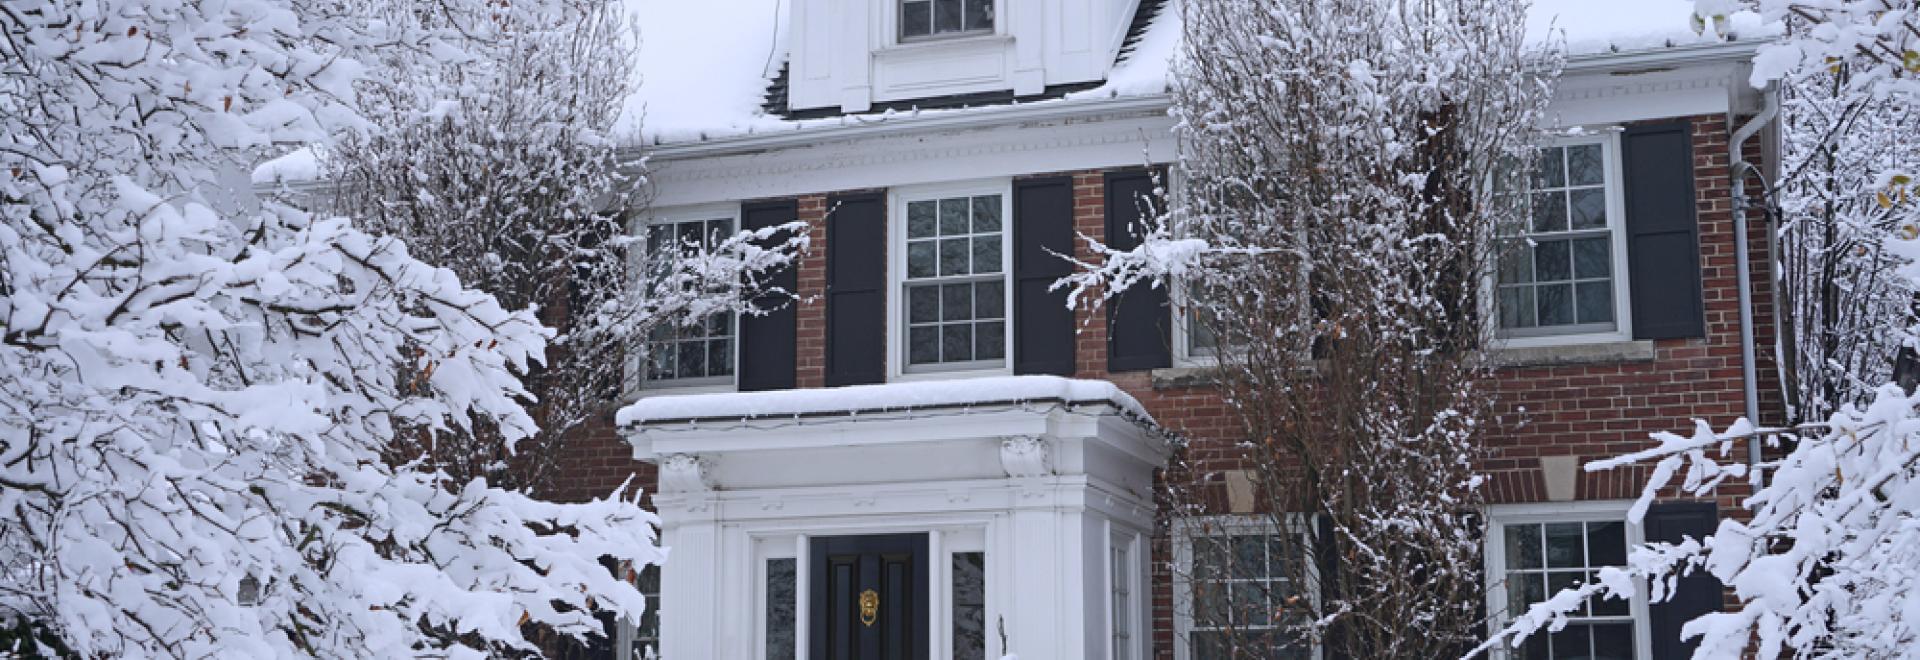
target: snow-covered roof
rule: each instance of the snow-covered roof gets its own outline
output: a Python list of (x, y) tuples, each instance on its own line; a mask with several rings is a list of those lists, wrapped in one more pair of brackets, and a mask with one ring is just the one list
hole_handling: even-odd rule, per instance
[(1109, 403), (1136, 420), (1151, 424), (1151, 417), (1137, 400), (1110, 382), (1046, 376), (1000, 376), (795, 390), (650, 396), (617, 411), (616, 423), (621, 426), (652, 423), (726, 419), (732, 420), (888, 413), (937, 408), (1048, 403), (1081, 405)]
[[(786, 28), (791, 0), (708, 0), (694, 4), (680, 0), (625, 0), (641, 24), (642, 42), (636, 73), (640, 83), (620, 118), (619, 133), (629, 142), (668, 143), (871, 121), (873, 116), (839, 117), (793, 121), (768, 113), (763, 106), (768, 87), (786, 60)], [(1693, 25), (1694, 0), (1535, 0), (1527, 24), (1529, 38), (1542, 44), (1551, 40), (1563, 44), (1570, 57), (1581, 58), (1768, 37), (1778, 32), (1748, 11), (1696, 32)], [(1170, 0), (1145, 28), (1131, 52), (1120, 58), (1102, 86), (1065, 95), (1068, 99), (1156, 95), (1165, 92), (1169, 61), (1177, 50), (1181, 28), (1177, 0)], [(966, 110), (914, 111), (917, 116)]]

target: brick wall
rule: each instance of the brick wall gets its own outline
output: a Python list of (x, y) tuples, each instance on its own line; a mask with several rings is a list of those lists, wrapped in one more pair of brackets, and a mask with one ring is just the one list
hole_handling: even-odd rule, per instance
[[(1741, 376), (1727, 122), (1721, 116), (1691, 118), (1706, 327), (1705, 338), (1657, 341), (1651, 359), (1587, 364), (1512, 367), (1499, 372), (1495, 388), (1497, 400), (1485, 469), (1491, 477), (1490, 496), (1494, 502), (1533, 502), (1547, 499), (1539, 458), (1572, 455), (1582, 462), (1644, 448), (1651, 431), (1689, 431), (1696, 417), (1722, 428), (1744, 413)], [(1107, 335), (1105, 311), (1077, 310), (1076, 377), (1112, 380), (1140, 400), (1161, 424), (1189, 439), (1186, 459), (1215, 468), (1232, 468), (1237, 462), (1238, 429), (1217, 391), (1204, 385), (1156, 386), (1150, 372), (1113, 373), (1106, 369)], [(812, 248), (800, 261), (796, 381), (802, 389), (823, 386), (825, 363), (826, 194), (799, 197), (799, 218), (811, 225)], [(592, 427), (566, 450), (576, 481), (565, 492), (575, 498), (605, 493), (632, 474), (651, 490), (652, 468), (630, 460), (630, 449), (603, 423)], [(1762, 401), (1769, 422), (1777, 422), (1781, 398), (1772, 369), (1766, 230), (1756, 213), (1750, 230)], [(1173, 631), (1169, 541), (1163, 532), (1153, 543), (1153, 619), (1156, 658), (1171, 660)], [(1072, 171), (1074, 227), (1084, 236), (1104, 241), (1104, 172)], [(1645, 469), (1578, 475), (1576, 499), (1633, 498), (1646, 478)], [(1718, 493), (1723, 515), (1733, 514), (1746, 486), (1738, 484)], [(1078, 243), (1075, 256), (1089, 258), (1085, 243)], [(1758, 155), (1757, 141), (1747, 152)]]

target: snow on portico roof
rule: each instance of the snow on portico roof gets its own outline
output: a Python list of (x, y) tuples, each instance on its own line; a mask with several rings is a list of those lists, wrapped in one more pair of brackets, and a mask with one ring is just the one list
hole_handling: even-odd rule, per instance
[[(892, 111), (796, 121), (768, 113), (763, 106), (770, 83), (778, 77), (786, 59), (786, 28), (792, 0), (624, 0), (641, 25), (642, 41), (636, 72), (640, 82), (619, 120), (618, 131), (627, 141), (653, 144), (672, 143), (966, 111), (962, 109)], [(1528, 39), (1537, 43), (1557, 40), (1576, 59), (1770, 37), (1778, 33), (1777, 26), (1764, 25), (1756, 14), (1744, 11), (1698, 33), (1692, 29), (1693, 0), (1535, 0), (1527, 22)], [(1117, 60), (1104, 85), (1063, 95), (1065, 100), (1164, 94), (1169, 61), (1178, 49), (1180, 26), (1178, 0), (1169, 1), (1143, 28), (1132, 50)]]
[(617, 426), (652, 423), (718, 419), (760, 419), (899, 412), (940, 408), (1037, 403), (1110, 404), (1134, 420), (1151, 425), (1152, 419), (1138, 401), (1109, 381), (1080, 380), (1051, 376), (1003, 376), (812, 389), (652, 396), (622, 408), (616, 414)]

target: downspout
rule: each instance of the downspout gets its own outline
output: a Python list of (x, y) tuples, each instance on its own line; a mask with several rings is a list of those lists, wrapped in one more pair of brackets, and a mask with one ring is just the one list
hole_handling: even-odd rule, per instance
[[(1755, 357), (1756, 353), (1750, 272), (1749, 224), (1747, 216), (1750, 206), (1746, 195), (1745, 175), (1759, 169), (1747, 160), (1744, 151), (1745, 143), (1776, 117), (1779, 111), (1778, 89), (1770, 86), (1763, 94), (1765, 101), (1762, 111), (1750, 119), (1734, 133), (1729, 145), (1731, 168), (1731, 188), (1733, 200), (1737, 282), (1743, 387), (1746, 417), (1750, 425), (1758, 427), (1760, 414)], [(1763, 440), (1756, 434), (1749, 442), (1749, 465), (1756, 466), (1762, 461)], [(1753, 467), (1749, 476), (1756, 489), (1763, 483), (1758, 468)]]

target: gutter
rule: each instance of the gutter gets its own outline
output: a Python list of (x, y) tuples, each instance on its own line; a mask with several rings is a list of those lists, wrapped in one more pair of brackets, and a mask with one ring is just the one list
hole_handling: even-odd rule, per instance
[[(1759, 411), (1750, 271), (1750, 258), (1748, 212), (1752, 206), (1746, 195), (1745, 176), (1759, 168), (1747, 160), (1744, 151), (1744, 143), (1765, 127), (1778, 115), (1780, 108), (1778, 89), (1771, 87), (1764, 92), (1765, 104), (1761, 112), (1746, 122), (1732, 136), (1729, 147), (1736, 255), (1736, 271), (1738, 296), (1743, 388), (1746, 417), (1749, 423), (1757, 428), (1759, 423)], [(1749, 440), (1749, 465), (1756, 467), (1750, 471), (1749, 477), (1756, 490), (1761, 487), (1763, 478), (1757, 467), (1762, 457), (1762, 438), (1757, 434)], [(1733, 119), (1730, 112), (1729, 126)]]

